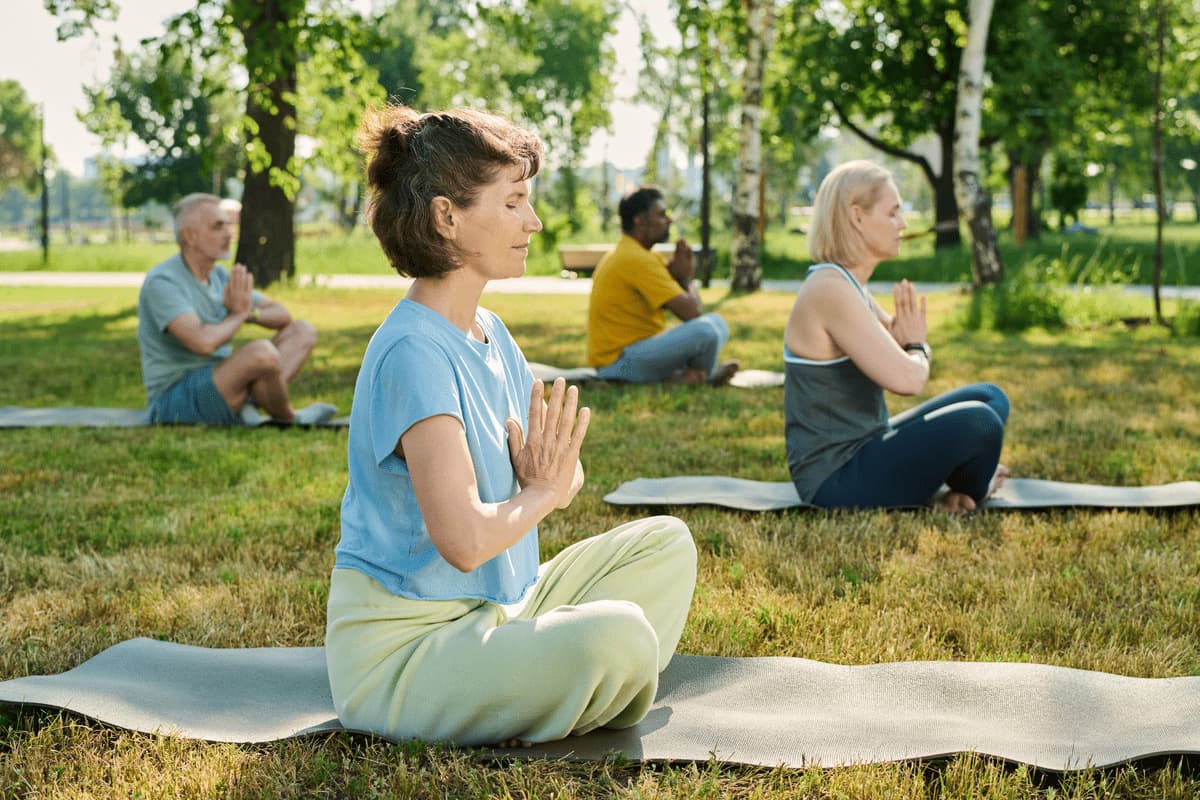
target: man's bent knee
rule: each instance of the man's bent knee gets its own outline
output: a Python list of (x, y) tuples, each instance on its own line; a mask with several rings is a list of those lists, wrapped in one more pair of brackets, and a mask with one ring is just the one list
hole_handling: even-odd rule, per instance
[(246, 369), (254, 373), (254, 379), (279, 371), (281, 366), (280, 354), (275, 344), (268, 340), (258, 340), (248, 343), (233, 354), (228, 360), (241, 368)]
[(714, 312), (710, 312), (696, 318), (692, 321), (699, 323), (696, 327), (704, 331), (707, 338), (716, 343), (719, 347), (724, 345), (728, 340), (729, 334), (728, 325), (720, 315)]

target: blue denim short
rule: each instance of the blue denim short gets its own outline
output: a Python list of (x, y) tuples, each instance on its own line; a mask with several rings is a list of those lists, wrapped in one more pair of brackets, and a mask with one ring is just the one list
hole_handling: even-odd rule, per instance
[(233, 413), (213, 382), (212, 374), (215, 364), (190, 371), (161, 393), (151, 404), (149, 410), (151, 424), (184, 424), (241, 425), (241, 418)]

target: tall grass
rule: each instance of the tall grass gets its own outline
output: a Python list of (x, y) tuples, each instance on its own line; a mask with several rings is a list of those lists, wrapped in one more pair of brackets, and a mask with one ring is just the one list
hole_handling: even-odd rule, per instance
[[(787, 655), (851, 664), (920, 659), (1038, 662), (1149, 677), (1200, 675), (1200, 513), (1061, 511), (1034, 514), (832, 513), (797, 510), (754, 515), (709, 508), (679, 508), (701, 550), (698, 586), (680, 648), (683, 653), (738, 656)], [(319, 645), (345, 475), (345, 431), (146, 429), (0, 430), (0, 679), (66, 670), (114, 643), (140, 635), (219, 647)], [(710, 764), (647, 766), (620, 760), (599, 764), (489, 762), (470, 752), (338, 734), (262, 746), (221, 745), (115, 731), (66, 714), (0, 709), (0, 797), (421, 797), (1188, 798), (1200, 795), (1200, 777), (1172, 760), (1058, 777), (967, 755), (920, 764), (882, 764), (831, 770), (767, 770)], [(1003, 457), (1018, 476), (1143, 485), (1200, 476), (1200, 402), (1195, 391), (1200, 341), (1149, 327), (1003, 333), (964, 327), (967, 298), (947, 292), (930, 298), (937, 363), (925, 396), (974, 380), (993, 380), (1008, 390), (1014, 410)], [(782, 391), (593, 385), (582, 390), (595, 415), (583, 457), (589, 480), (574, 504), (542, 525), (543, 555), (648, 511), (608, 506), (602, 495), (631, 477), (713, 472), (784, 481)], [(131, 289), (6, 289), (0, 319), (0, 405), (137, 405), (141, 402)], [(293, 388), (299, 401), (328, 400), (348, 411), (359, 359), (374, 327), (398, 298), (386, 292), (283, 288), (279, 298), (320, 328), (322, 340)], [(505, 318), (530, 359), (568, 365), (583, 362), (585, 298), (494, 295), (484, 301)], [(779, 369), (780, 340), (791, 298), (783, 293), (730, 297), (714, 291), (705, 296), (731, 323), (730, 355), (752, 368)], [(923, 398), (891, 399), (894, 412)]]

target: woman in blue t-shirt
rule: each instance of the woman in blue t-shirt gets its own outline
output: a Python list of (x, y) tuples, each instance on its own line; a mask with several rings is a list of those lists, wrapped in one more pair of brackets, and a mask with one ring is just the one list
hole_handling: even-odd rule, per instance
[(888, 171), (868, 161), (853, 161), (836, 167), (819, 186), (808, 238), (810, 253), (815, 260), (797, 296), (786, 327), (784, 341), (786, 446), (791, 477), (802, 500), (824, 507), (911, 507), (932, 503), (952, 511), (972, 510), (997, 488), (1009, 472), (999, 461), (1010, 402), (1000, 388), (990, 383), (978, 383), (943, 394), (889, 420), (883, 391), (912, 396), (924, 390), (933, 356), (926, 340), (926, 304), (906, 279), (894, 286), (894, 315), (886, 314), (864, 288), (879, 263), (898, 254), (904, 222), (899, 195)]
[(629, 727), (646, 715), (681, 633), (695, 584), (695, 547), (686, 525), (671, 516), (640, 520), (573, 544), (539, 565), (537, 524), (553, 510), (567, 506), (584, 483), (578, 455), (591, 418), (588, 408), (579, 409), (577, 389), (556, 380), (548, 399), (500, 318), (477, 305), (488, 281), (523, 275), (530, 239), (542, 226), (530, 203), (531, 180), (540, 167), (541, 145), (535, 136), (494, 115), (468, 110), (421, 114), (400, 106), (367, 113), (359, 134), (368, 159), (368, 219), (394, 269), (415, 282), (371, 338), (357, 379), (349, 431), (349, 474), (328, 604), (326, 651), (333, 701), (344, 726), (392, 737), (447, 741), (463, 745), (548, 741), (602, 727)]

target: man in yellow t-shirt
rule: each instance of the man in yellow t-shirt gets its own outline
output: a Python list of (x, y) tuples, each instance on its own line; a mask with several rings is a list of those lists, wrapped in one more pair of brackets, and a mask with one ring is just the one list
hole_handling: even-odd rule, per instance
[[(668, 263), (652, 250), (654, 244), (668, 240), (671, 220), (659, 189), (644, 186), (624, 198), (619, 205), (623, 234), (615, 249), (603, 257), (594, 271), (588, 317), (588, 362), (601, 378), (639, 383), (664, 382), (726, 384), (738, 368), (738, 361), (719, 363), (717, 358), (729, 335), (725, 321), (715, 313), (704, 313), (697, 287), (693, 283), (695, 265), (692, 251), (683, 237), (677, 241), (674, 254)], [(665, 312), (670, 310), (682, 323), (667, 329)]]

